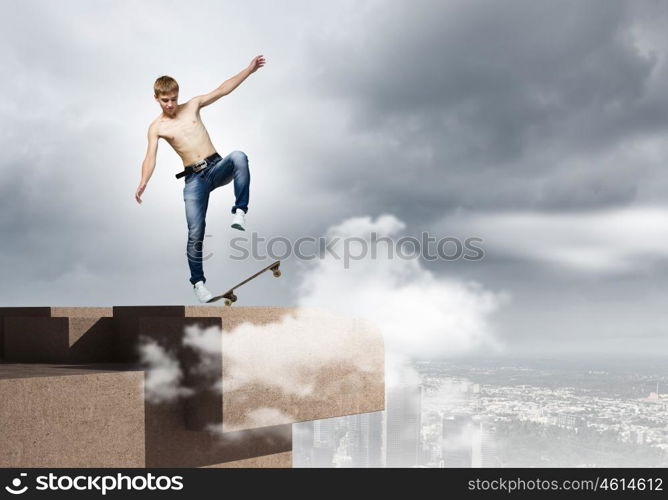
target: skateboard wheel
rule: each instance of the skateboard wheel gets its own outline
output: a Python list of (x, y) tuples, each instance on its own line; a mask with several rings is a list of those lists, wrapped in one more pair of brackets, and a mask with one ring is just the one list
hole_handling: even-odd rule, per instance
[(281, 275), (281, 271), (279, 270), (274, 270), (273, 273), (274, 277), (280, 277)]
[(226, 306), (230, 306), (232, 305), (232, 301), (229, 299), (225, 299), (225, 304)]

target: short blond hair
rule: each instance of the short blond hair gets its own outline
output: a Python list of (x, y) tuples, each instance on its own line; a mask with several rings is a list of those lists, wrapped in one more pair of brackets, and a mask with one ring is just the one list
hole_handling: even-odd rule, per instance
[(154, 86), (154, 95), (157, 97), (162, 94), (179, 91), (179, 86), (175, 79), (169, 76), (165, 75), (156, 79)]

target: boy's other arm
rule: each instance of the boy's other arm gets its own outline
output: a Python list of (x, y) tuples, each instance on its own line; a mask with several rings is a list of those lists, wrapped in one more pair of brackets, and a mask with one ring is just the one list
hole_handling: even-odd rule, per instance
[(208, 106), (222, 97), (230, 93), (240, 85), (244, 80), (258, 69), (262, 67), (266, 63), (264, 56), (258, 55), (250, 62), (249, 66), (233, 77), (222, 83), (218, 88), (207, 94), (193, 98), (198, 104), (198, 108)]
[(156, 159), (158, 144), (158, 140), (157, 123), (152, 123), (148, 131), (148, 146), (145, 158), (142, 163), (141, 178), (140, 182), (135, 194), (136, 203), (142, 203), (141, 197), (154, 170), (156, 163)]

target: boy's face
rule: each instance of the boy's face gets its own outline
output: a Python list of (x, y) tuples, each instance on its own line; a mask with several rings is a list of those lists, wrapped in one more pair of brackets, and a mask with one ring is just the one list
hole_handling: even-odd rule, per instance
[(163, 93), (155, 98), (160, 105), (164, 113), (172, 117), (175, 114), (178, 104), (177, 105), (178, 97), (178, 92), (173, 92), (169, 93)]

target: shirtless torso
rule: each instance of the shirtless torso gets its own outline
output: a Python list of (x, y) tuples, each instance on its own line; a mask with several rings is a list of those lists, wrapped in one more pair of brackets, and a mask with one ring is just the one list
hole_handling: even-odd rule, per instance
[(216, 151), (208, 133), (201, 119), (200, 110), (196, 99), (192, 99), (184, 104), (178, 106), (176, 113), (173, 117), (166, 117), (162, 114), (155, 119), (151, 126), (155, 125), (157, 137), (165, 139), (181, 158), (184, 166), (190, 165), (211, 155)]

